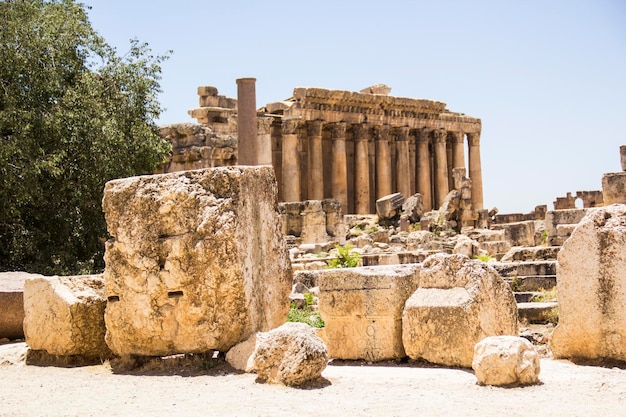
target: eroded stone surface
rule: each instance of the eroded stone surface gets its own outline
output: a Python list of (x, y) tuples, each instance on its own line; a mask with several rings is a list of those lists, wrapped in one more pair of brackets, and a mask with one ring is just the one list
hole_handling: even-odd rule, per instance
[(108, 358), (112, 355), (105, 342), (105, 334), (104, 313), (106, 302), (104, 295), (104, 281), (101, 275), (83, 275), (85, 276), (47, 277), (35, 277), (27, 278), (24, 284), (24, 306), (25, 310), (24, 329), (27, 344), (33, 350), (46, 352), (51, 355), (68, 356), (76, 355), (90, 357)]
[(540, 359), (532, 344), (524, 338), (515, 336), (492, 336), (482, 340), (475, 345), (472, 366), (479, 384), (484, 385), (504, 386), (536, 384), (539, 380), (540, 366)]
[(414, 292), (419, 283), (420, 265), (411, 264), (404, 265), (362, 267), (317, 271), (316, 281), (320, 289), (318, 309), (325, 324), (322, 336), (328, 347), (330, 357), (340, 359), (362, 359), (376, 361), (406, 357), (402, 341), (402, 313), (406, 299)]
[(268, 332), (257, 334), (257, 341), (256, 348), (253, 354), (253, 366), (260, 380), (271, 383), (279, 383), (291, 386), (301, 385), (319, 378), (327, 365), (328, 358), (327, 349), (322, 340), (317, 335), (315, 329), (304, 323), (286, 323), (281, 326)]
[(619, 204), (595, 209), (590, 209), (565, 243), (558, 255), (557, 282), (559, 309), (559, 322), (552, 336), (551, 347), (555, 357), (564, 358), (606, 359), (626, 360), (626, 205)]
[(226, 351), (255, 332), (266, 331), (284, 323), (289, 306), (288, 299), (292, 283), (288, 253), (281, 233), (277, 207), (277, 189), (272, 167), (226, 167), (114, 180), (106, 184), (103, 202), (109, 232), (114, 237), (106, 245), (106, 263), (105, 278), (108, 301), (106, 312), (107, 342), (113, 351), (121, 355), (157, 356), (178, 353), (195, 353), (213, 350)]
[(471, 260), (463, 255), (451, 255), (440, 253), (428, 257), (423, 263), (420, 278), (420, 286), (407, 301), (402, 317), (402, 339), (406, 353), (411, 359), (424, 359), (430, 362), (451, 366), (471, 367), (475, 344), (486, 337), (498, 335), (517, 335), (518, 324), (517, 307), (510, 287), (491, 266), (476, 260)]

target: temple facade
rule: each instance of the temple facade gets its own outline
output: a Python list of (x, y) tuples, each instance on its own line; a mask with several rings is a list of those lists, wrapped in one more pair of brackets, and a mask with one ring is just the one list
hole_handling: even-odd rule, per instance
[[(251, 145), (239, 140), (239, 154), (250, 154), (248, 147), (253, 145), (257, 163), (274, 165), (279, 187), (279, 200), (286, 202), (312, 200), (335, 199), (341, 203), (345, 213), (367, 214), (375, 213), (375, 199), (397, 192), (406, 198), (416, 193), (422, 194), (425, 210), (438, 208), (454, 185), (453, 168), (465, 168), (472, 182), (471, 197), (473, 210), (483, 210), (483, 201), (480, 144), (481, 123), (480, 119), (449, 111), (444, 103), (431, 100), (396, 97), (388, 95), (390, 89), (382, 84), (357, 92), (297, 87), (289, 99), (268, 104), (256, 112), (256, 131), (246, 124), (246, 131), (253, 131), (257, 141)], [(237, 135), (237, 107), (243, 109), (242, 102), (219, 95), (214, 87), (199, 87), (200, 107), (189, 112), (200, 124), (210, 127), (214, 133)]]

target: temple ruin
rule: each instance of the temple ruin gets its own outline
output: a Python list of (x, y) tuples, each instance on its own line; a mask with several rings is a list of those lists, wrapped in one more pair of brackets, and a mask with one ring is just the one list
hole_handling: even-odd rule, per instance
[[(293, 96), (285, 100), (266, 104), (256, 112), (256, 130), (249, 122), (245, 125), (246, 135), (256, 135), (256, 143), (243, 145), (240, 136), (239, 162), (265, 164), (270, 163), (274, 166), (279, 188), (279, 200), (285, 202), (334, 199), (341, 203), (344, 213), (367, 214), (375, 213), (375, 200), (398, 191), (406, 198), (416, 193), (422, 194), (425, 211), (440, 207), (449, 191), (454, 188), (453, 168), (467, 168), (471, 182), (471, 203), (474, 210), (483, 210), (483, 195), (480, 150), (481, 119), (449, 111), (440, 101), (389, 96), (390, 87), (376, 84), (359, 92), (299, 87), (294, 89)], [(217, 134), (238, 137), (238, 111), (250, 108), (250, 102), (240, 104), (237, 100), (220, 95), (215, 87), (198, 87), (199, 107), (188, 111), (191, 116)], [(253, 78), (236, 80), (242, 90), (238, 100), (255, 101)], [(200, 166), (215, 166), (219, 164), (205, 162)]]

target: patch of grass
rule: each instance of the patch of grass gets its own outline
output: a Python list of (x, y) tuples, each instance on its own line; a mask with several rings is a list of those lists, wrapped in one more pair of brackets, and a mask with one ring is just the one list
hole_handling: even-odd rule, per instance
[(511, 280), (511, 288), (513, 292), (520, 292), (522, 288), (522, 283), (520, 279), (516, 276)]
[(534, 302), (546, 302), (557, 301), (557, 290), (558, 289), (554, 288), (550, 290), (545, 290), (541, 289), (539, 294), (534, 296), (532, 300)]
[(359, 253), (352, 250), (353, 248), (349, 243), (344, 246), (336, 245), (335, 247), (337, 250), (337, 257), (327, 260), (327, 268), (331, 269), (336, 268), (344, 268), (357, 267), (361, 260), (361, 257)]
[(558, 324), (559, 313), (558, 306), (556, 306), (551, 309), (546, 318), (548, 323)]
[(307, 299), (307, 305), (303, 308), (298, 308), (295, 302), (291, 302), (290, 307), (288, 314), (287, 321), (290, 322), (300, 322), (305, 323), (311, 326), (316, 328), (320, 328), (324, 327), (324, 323), (319, 313), (311, 311), (310, 306)]
[(492, 256), (488, 254), (480, 254), (473, 257), (476, 259), (486, 263), (493, 259), (493, 256)]

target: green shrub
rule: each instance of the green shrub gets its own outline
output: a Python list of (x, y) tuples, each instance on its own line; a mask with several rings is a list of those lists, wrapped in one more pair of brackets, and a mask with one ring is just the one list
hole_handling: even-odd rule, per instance
[(352, 250), (353, 248), (349, 243), (344, 246), (335, 245), (335, 247), (337, 250), (337, 257), (327, 260), (327, 268), (331, 269), (334, 268), (347, 268), (354, 267), (358, 266), (361, 260), (361, 255), (357, 252)]

